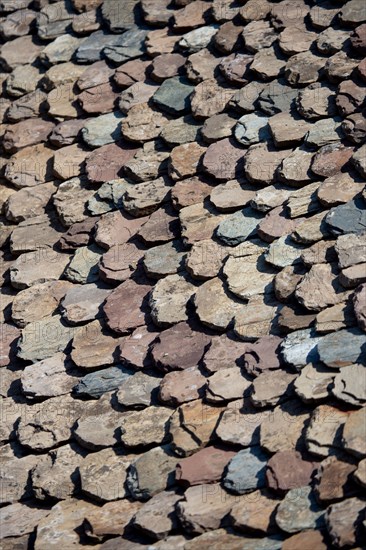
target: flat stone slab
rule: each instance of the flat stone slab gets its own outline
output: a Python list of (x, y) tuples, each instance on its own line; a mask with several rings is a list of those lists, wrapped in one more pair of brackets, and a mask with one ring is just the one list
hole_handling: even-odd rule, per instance
[[(172, 370), (184, 370), (188, 368), (197, 366), (202, 358), (211, 341), (209, 337), (203, 333), (193, 331), (187, 323), (181, 322), (160, 333), (156, 341), (152, 347), (152, 356), (155, 363), (158, 368), (166, 372)], [(185, 342), (186, 344), (182, 346), (180, 342)]]
[(366, 223), (366, 207), (364, 201), (359, 197), (358, 197), (344, 204), (331, 209), (327, 216), (326, 221), (331, 231), (334, 235), (338, 235), (350, 233), (357, 233), (363, 231)]
[[(121, 416), (121, 412), (111, 406), (111, 393), (106, 393), (100, 397), (97, 401), (92, 401), (92, 408), (85, 408), (85, 401), (78, 401), (83, 404), (83, 411), (79, 416), (77, 422), (73, 430), (73, 435), (77, 442), (84, 448), (93, 452), (101, 450), (105, 448), (111, 447), (117, 444), (116, 431), (118, 429)], [(97, 431), (95, 428), (96, 422), (98, 426)], [(79, 402), (74, 399), (73, 401)]]
[[(16, 429), (16, 436), (19, 442), (26, 448), (34, 452), (43, 452), (68, 442), (71, 436), (71, 429), (85, 408), (85, 404), (82, 404), (70, 396), (64, 395), (63, 396), (53, 397), (41, 403), (35, 403), (31, 408), (27, 409), (27, 414), (22, 414)], [(68, 414), (64, 413), (66, 406)]]
[(281, 354), (286, 363), (292, 365), (299, 370), (309, 363), (313, 363), (319, 361), (319, 355), (318, 346), (322, 341), (322, 337), (317, 337), (313, 329), (306, 329), (293, 332), (284, 339), (281, 345)]
[[(338, 453), (342, 447), (342, 442), (341, 435), (345, 423), (349, 417), (349, 413), (336, 408), (335, 406), (325, 404), (317, 406), (314, 410), (309, 424), (306, 430), (305, 437), (306, 448), (313, 454), (317, 456), (324, 457)], [(331, 417), (333, 422), (325, 421)]]
[(140, 411), (126, 412), (120, 419), (120, 426), (121, 440), (124, 445), (132, 448), (142, 446), (159, 445), (166, 442), (169, 422), (172, 412), (170, 408), (158, 406), (150, 406)]
[(148, 502), (144, 504), (134, 517), (134, 524), (137, 530), (153, 539), (162, 539), (166, 537), (178, 527), (178, 520), (175, 513), (175, 507), (182, 497), (172, 492), (166, 491), (168, 492), (162, 492), (156, 495)]
[(161, 382), (159, 386), (159, 400), (168, 405), (175, 406), (203, 397), (206, 383), (206, 378), (202, 375), (197, 367), (189, 367), (183, 371), (173, 371), (166, 374)]
[(250, 207), (248, 207), (229, 216), (222, 222), (219, 225), (216, 232), (217, 236), (221, 241), (230, 246), (235, 246), (245, 241), (249, 237), (254, 235), (262, 217), (262, 215)]
[(89, 397), (97, 399), (98, 398), (105, 393), (118, 389), (123, 382), (133, 375), (133, 371), (121, 366), (113, 366), (99, 371), (88, 374), (80, 379), (80, 381), (73, 388), (75, 395), (83, 397)]
[(81, 247), (76, 250), (75, 253), (65, 271), (65, 276), (69, 281), (82, 284), (89, 283), (95, 283), (99, 278), (98, 264), (103, 252), (104, 251), (94, 244), (85, 247)]
[(242, 373), (240, 367), (232, 366), (226, 369), (224, 368), (219, 370), (208, 378), (205, 399), (211, 403), (221, 403), (236, 400), (248, 394), (251, 383)]
[(53, 356), (58, 352), (65, 351), (74, 335), (75, 329), (67, 325), (62, 319), (60, 315), (53, 315), (34, 322), (28, 323), (26, 327), (23, 329), (21, 337), (18, 342), (18, 346), (17, 357), (31, 361), (34, 363)]
[(142, 408), (157, 404), (157, 397), (160, 380), (160, 378), (139, 372), (125, 378), (119, 386), (116, 395), (117, 400), (120, 405), (127, 407)]
[(265, 453), (261, 451), (258, 447), (253, 447), (239, 451), (231, 460), (228, 465), (226, 473), (223, 480), (223, 484), (225, 488), (237, 494), (243, 494), (265, 486), (265, 470), (268, 457)]
[(187, 304), (196, 291), (196, 287), (186, 276), (184, 272), (177, 274), (169, 275), (163, 279), (159, 280), (153, 288), (149, 297), (149, 305), (151, 309), (151, 316), (155, 324), (159, 327), (167, 327), (188, 319), (187, 310)]
[(126, 470), (130, 463), (131, 458), (125, 456), (120, 452), (113, 449), (104, 449), (94, 453), (88, 454), (85, 459), (79, 467), (82, 493), (87, 496), (103, 503), (123, 498), (127, 495), (124, 487), (126, 476)]
[(63, 318), (71, 324), (78, 324), (98, 318), (102, 315), (101, 310), (101, 306), (110, 293), (111, 289), (104, 289), (99, 287), (95, 284), (91, 283), (69, 289), (66, 293), (61, 303), (61, 310)]
[[(204, 283), (196, 290), (194, 298), (194, 303), (198, 317), (202, 323), (210, 328), (218, 330), (221, 332), (226, 330), (229, 325), (232, 324), (235, 315), (243, 309), (243, 304), (238, 300), (232, 299), (227, 290), (223, 282), (217, 276)], [(212, 309), (212, 301), (215, 300), (216, 308)]]
[(189, 111), (190, 103), (190, 96), (194, 90), (194, 86), (186, 79), (182, 77), (176, 77), (165, 80), (153, 96), (153, 103), (160, 109), (172, 115), (182, 115)]
[(108, 297), (103, 307), (103, 311), (106, 318), (106, 322), (110, 329), (119, 334), (127, 333), (136, 328), (145, 324), (145, 319), (147, 312), (146, 302), (148, 294), (151, 289), (150, 285), (144, 284), (138, 284), (132, 280), (128, 280), (117, 287)]
[(227, 450), (212, 446), (201, 450), (191, 456), (179, 461), (176, 468), (176, 480), (180, 485), (187, 486), (200, 485), (206, 483), (211, 483), (220, 480), (224, 471), (225, 467), (228, 463), (235, 455), (235, 451)]
[(304, 450), (303, 431), (307, 426), (309, 422), (311, 409), (303, 404), (299, 399), (290, 399), (278, 405), (272, 410), (270, 415), (266, 415), (261, 425), (260, 432), (260, 442), (261, 448), (268, 452), (273, 453), (291, 450)]
[(360, 364), (364, 360), (365, 350), (365, 335), (361, 330), (354, 328), (350, 329), (346, 329), (333, 333), (328, 334), (321, 338), (317, 345), (317, 348), (320, 360), (329, 367), (334, 368), (338, 368), (359, 362)]
[(72, 345), (71, 358), (78, 367), (88, 369), (92, 369), (99, 366), (111, 365), (117, 362), (117, 347), (120, 343), (119, 339), (110, 334), (99, 320), (95, 320), (83, 326), (74, 328), (74, 335)]
[[(324, 524), (324, 512), (317, 504), (315, 496), (310, 487), (305, 489), (304, 487), (300, 489), (291, 489), (280, 504), (276, 513), (276, 523), (285, 532), (293, 533), (303, 529), (308, 529), (321, 528)], [(293, 498), (296, 494), (297, 498)]]
[(238, 444), (245, 447), (259, 444), (259, 429), (260, 425), (263, 420), (263, 412), (258, 410), (251, 404), (250, 399), (247, 397), (243, 399), (232, 401), (228, 404), (220, 419), (216, 430), (216, 434), (222, 442), (229, 444)]
[(132, 462), (127, 475), (126, 483), (130, 493), (135, 498), (141, 500), (148, 500), (153, 496), (168, 488), (174, 484), (174, 474), (177, 458), (172, 452), (171, 448), (167, 445), (162, 445), (154, 448), (141, 454)]
[(203, 159), (202, 164), (204, 169), (207, 174), (219, 180), (231, 180), (241, 176), (242, 174), (243, 160), (245, 152), (234, 139), (228, 137), (211, 144), (208, 148)]
[(121, 139), (121, 123), (123, 118), (124, 118), (122, 114), (117, 112), (113, 112), (88, 120), (80, 132), (86, 144), (93, 148), (103, 146)]
[(350, 545), (354, 545), (361, 541), (361, 537), (359, 533), (361, 526), (361, 522), (359, 519), (360, 512), (363, 508), (363, 501), (357, 497), (353, 497), (338, 503), (333, 504), (328, 508), (325, 519), (326, 525), (332, 541), (337, 544)]
[(72, 283), (66, 281), (57, 280), (33, 285), (21, 291), (15, 296), (12, 305), (12, 319), (18, 327), (25, 327), (28, 323), (40, 320), (53, 314), (59, 306), (60, 301), (68, 291), (73, 287)]
[(225, 334), (222, 335), (213, 337), (211, 341), (211, 346), (205, 354), (203, 362), (206, 370), (211, 374), (223, 368), (227, 368), (235, 364), (237, 365), (241, 364), (242, 355), (247, 351), (247, 344), (230, 338)]
[(314, 463), (304, 460), (299, 452), (295, 451), (279, 451), (272, 456), (269, 460), (267, 466), (266, 476), (268, 487), (281, 494), (285, 491), (297, 488), (303, 488), (311, 482), (311, 478), (314, 473), (315, 467)]
[(233, 294), (242, 299), (248, 299), (252, 296), (260, 294), (268, 294), (273, 292), (273, 283), (275, 275), (277, 271), (265, 262), (264, 254), (260, 256), (253, 256), (240, 258), (236, 257), (229, 257), (224, 266), (223, 271), (227, 279), (228, 288)]
[(120, 357), (123, 362), (137, 369), (142, 369), (143, 367), (150, 366), (151, 362), (150, 353), (150, 345), (155, 339), (159, 333), (153, 325), (144, 326), (144, 325), (135, 329), (130, 336), (125, 338), (122, 343), (120, 349)]
[[(179, 502), (177, 506), (177, 511), (178, 517), (187, 527), (188, 532), (195, 534), (200, 534), (209, 530), (218, 529), (222, 520), (230, 510), (235, 500), (235, 497), (223, 491), (217, 483), (210, 485), (198, 485), (188, 488), (185, 493), (185, 499)], [(206, 498), (202, 503), (202, 491), (205, 491)]]
[(51, 357), (35, 363), (25, 368), (22, 374), (21, 379), (22, 389), (25, 395), (30, 399), (35, 398), (56, 397), (62, 395), (71, 393), (71, 390), (78, 381), (80, 375), (62, 352)]
[(220, 405), (216, 406), (212, 406), (204, 403), (200, 398), (191, 402), (185, 403), (176, 409), (171, 417), (169, 428), (169, 432), (172, 439), (172, 448), (177, 456), (184, 457), (189, 456), (196, 452), (200, 449), (207, 446), (207, 443), (213, 438), (213, 434), (220, 416), (226, 407)]

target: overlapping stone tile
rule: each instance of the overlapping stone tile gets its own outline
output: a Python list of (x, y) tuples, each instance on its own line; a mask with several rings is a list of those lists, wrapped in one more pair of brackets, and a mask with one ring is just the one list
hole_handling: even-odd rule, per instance
[[(5, 415), (1, 436), (5, 458), (3, 504), (27, 503), (50, 515), (19, 526), (19, 515), (27, 515), (23, 505), (8, 516), (4, 548), (75, 546), (127, 549), (153, 546), (162, 550), (199, 547), (265, 549), (362, 545), (359, 497), (363, 482), (364, 397), (361, 381), (364, 374), (364, 181), (364, 27), (361, 1), (322, 3), (215, 0), (211, 2), (76, 0), (58, 2), (0, 1), (1, 65), (1, 137), (5, 154), (0, 169), (7, 179), (0, 182), (1, 244), (3, 367), (1, 390)], [(200, 459), (219, 452), (244, 457), (237, 469), (218, 461), (207, 466)], [(247, 470), (255, 452), (264, 457), (258, 490)], [(220, 479), (236, 493), (250, 493), (235, 497), (217, 484)], [(197, 357), (192, 358), (192, 342), (199, 342)], [(328, 505), (326, 526), (321, 517)], [(144, 506), (135, 501), (153, 499)]]

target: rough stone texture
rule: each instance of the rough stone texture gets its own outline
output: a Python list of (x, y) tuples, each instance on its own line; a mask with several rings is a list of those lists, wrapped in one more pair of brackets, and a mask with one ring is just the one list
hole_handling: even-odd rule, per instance
[(240, 258), (230, 257), (225, 263), (223, 271), (227, 279), (228, 289), (237, 296), (242, 299), (248, 299), (253, 296), (260, 294), (267, 294), (273, 292), (273, 282), (276, 272), (274, 268), (267, 266), (263, 255), (259, 256), (253, 256)]
[(52, 180), (51, 160), (53, 157), (53, 151), (49, 148), (42, 144), (24, 148), (12, 156), (5, 169), (5, 178), (18, 188), (28, 187), (32, 187)]
[(116, 396), (117, 400), (122, 406), (131, 407), (137, 407), (139, 408), (151, 405), (156, 403), (156, 398), (158, 390), (160, 379), (140, 372), (131, 376), (131, 372), (129, 369), (128, 374), (120, 384)]
[(313, 475), (315, 466), (312, 462), (305, 461), (299, 452), (295, 451), (288, 451), (284, 450), (275, 453), (269, 460), (267, 464), (266, 478), (268, 487), (280, 494), (288, 490), (298, 488), (302, 488), (309, 484)]
[(265, 468), (267, 461), (267, 455), (256, 447), (252, 447), (240, 451), (233, 457), (228, 465), (223, 482), (224, 487), (235, 494), (244, 494), (258, 488), (262, 488), (265, 484)]
[(209, 447), (200, 451), (189, 457), (183, 459), (177, 464), (176, 473), (176, 478), (180, 485), (187, 486), (200, 485), (206, 483), (211, 483), (215, 481), (219, 481), (227, 464), (235, 454), (235, 452), (217, 447)]
[(309, 411), (299, 400), (290, 400), (276, 407), (264, 420), (261, 425), (260, 436), (261, 447), (267, 451), (273, 453), (280, 451), (293, 450), (298, 450), (302, 443), (302, 431), (308, 423), (309, 419)]
[(350, 453), (358, 457), (364, 457), (366, 451), (365, 447), (364, 434), (365, 410), (364, 408), (358, 410), (351, 413), (345, 423), (343, 431), (342, 440), (343, 447)]
[(328, 508), (325, 519), (328, 531), (333, 542), (339, 546), (352, 545), (357, 544), (358, 541), (361, 541), (361, 523), (360, 514), (364, 507), (364, 501), (356, 497), (354, 497), (332, 505)]
[[(151, 287), (146, 284), (138, 284), (132, 280), (128, 280), (117, 287), (108, 297), (103, 307), (103, 311), (106, 318), (106, 322), (110, 329), (120, 334), (127, 333), (132, 329), (144, 325), (147, 311), (145, 303), (146, 299)], [(124, 310), (129, 313), (128, 317), (125, 315)], [(124, 306), (121, 308), (121, 303)]]
[(238, 147), (235, 141), (229, 138), (225, 138), (209, 146), (202, 161), (204, 170), (210, 175), (220, 180), (231, 180), (240, 175), (240, 172), (242, 168), (244, 154), (242, 149)]
[(151, 315), (154, 322), (158, 327), (165, 327), (187, 320), (187, 303), (194, 294), (196, 289), (195, 285), (190, 282), (183, 272), (180, 274), (170, 275), (159, 281), (152, 290), (149, 299), (149, 303), (151, 310)]
[(131, 274), (135, 271), (139, 263), (144, 256), (144, 250), (136, 243), (132, 242), (113, 246), (106, 252), (102, 256), (99, 263), (99, 277), (105, 282), (110, 284), (122, 282), (130, 278)]
[(250, 381), (246, 378), (242, 376), (241, 369), (235, 366), (231, 366), (230, 368), (220, 370), (212, 375), (207, 382), (206, 396), (206, 400), (211, 403), (216, 403), (225, 402), (238, 399), (247, 394), (250, 386)]
[(191, 96), (191, 104), (193, 116), (198, 119), (204, 119), (222, 112), (228, 104), (235, 92), (235, 88), (219, 86), (215, 79), (207, 79), (197, 85)]
[(227, 217), (218, 225), (216, 232), (217, 237), (225, 244), (231, 246), (235, 246), (245, 241), (249, 237), (256, 233), (256, 230), (263, 216), (259, 213), (250, 207), (247, 207)]
[[(96, 509), (96, 506), (83, 500), (82, 506), (78, 506), (79, 501), (75, 499), (69, 499), (55, 504), (50, 513), (44, 518), (40, 522), (37, 529), (37, 538), (36, 549), (40, 550), (43, 546), (56, 547), (62, 542), (74, 546), (78, 544), (79, 538), (76, 530), (82, 523), (84, 518), (87, 513)], [(65, 530), (67, 534), (65, 539)]]
[(315, 156), (310, 169), (318, 176), (330, 177), (334, 175), (343, 168), (344, 165), (348, 162), (352, 155), (353, 149), (338, 143), (322, 146)]
[(227, 248), (211, 240), (207, 239), (195, 243), (189, 252), (186, 258), (186, 269), (194, 279), (207, 279), (212, 278), (218, 275), (221, 268), (222, 264), (228, 253)]
[(27, 448), (37, 452), (44, 451), (56, 447), (70, 439), (71, 432), (71, 428), (82, 413), (83, 408), (80, 403), (68, 396), (61, 396), (52, 398), (41, 403), (34, 404), (28, 412), (28, 416), (21, 416), (16, 431), (19, 442)]
[(174, 180), (179, 180), (191, 176), (195, 174), (206, 149), (197, 143), (193, 142), (179, 145), (173, 149), (170, 155), (168, 170), (169, 176)]
[(309, 426), (307, 427), (305, 435), (306, 447), (313, 455), (317, 455), (321, 457), (326, 457), (333, 454), (337, 454), (342, 445), (341, 438), (341, 433), (350, 413), (345, 412), (330, 405), (320, 405), (314, 409)]
[(71, 324), (80, 324), (83, 322), (92, 320), (101, 315), (100, 311), (100, 307), (110, 293), (110, 290), (101, 288), (94, 284), (90, 284), (81, 287), (71, 288), (66, 294), (61, 303), (61, 309), (63, 317)]
[(172, 448), (177, 455), (182, 457), (191, 455), (201, 448), (205, 447), (212, 437), (220, 416), (224, 409), (224, 406), (211, 406), (205, 403), (201, 400), (195, 400), (184, 404), (177, 408), (171, 417), (170, 422), (169, 430), (172, 440)]
[(219, 139), (231, 136), (234, 125), (235, 125), (236, 119), (232, 117), (225, 113), (215, 115), (205, 120), (204, 124), (201, 130), (202, 135), (204, 140), (209, 143), (212, 143)]
[[(352, 493), (355, 493), (356, 487), (352, 481), (352, 475), (355, 471), (357, 466), (350, 461), (343, 461), (333, 456), (331, 456), (324, 460), (320, 465), (317, 476), (318, 485), (316, 487), (317, 496), (320, 502), (326, 502), (338, 500), (348, 496), (352, 496)], [(338, 483), (334, 484), (334, 479), (337, 479)]]
[(365, 396), (363, 382), (365, 357), (365, 137), (364, 96), (366, 78), (364, 6), (361, 1), (175, 0), (0, 0), (0, 84), (5, 95), (0, 102), (0, 136), (4, 155), (0, 162), (1, 330), (1, 496), (4, 550), (61, 548), (222, 550), (283, 550), (363, 547), (364, 529)]
[(283, 531), (291, 533), (297, 532), (303, 529), (312, 529), (324, 526), (324, 511), (318, 506), (314, 495), (310, 487), (304, 488), (298, 489), (291, 489), (279, 505), (276, 514), (275, 520), (277, 524)]
[(294, 387), (297, 394), (305, 403), (311, 403), (321, 401), (329, 396), (331, 385), (334, 379), (334, 375), (327, 369), (321, 366), (309, 363), (302, 369), (299, 377), (295, 380)]
[(100, 507), (87, 512), (86, 515), (83, 526), (87, 535), (96, 540), (101, 541), (107, 536), (123, 535), (126, 527), (136, 513), (141, 508), (141, 503), (137, 502), (131, 502), (126, 499), (122, 500), (107, 502)]
[(165, 445), (166, 446), (156, 447), (142, 454), (133, 461), (129, 470), (127, 477), (127, 486), (131, 495), (136, 499), (141, 500), (147, 500), (153, 496), (168, 488), (174, 484), (174, 472), (177, 461), (177, 457), (172, 452), (169, 446)]
[(204, 362), (205, 369), (211, 374), (223, 368), (227, 368), (235, 364), (239, 365), (241, 357), (247, 349), (247, 344), (229, 338), (225, 333), (224, 335), (213, 338), (209, 350), (205, 353)]
[(34, 145), (38, 143), (47, 141), (47, 139), (54, 126), (52, 122), (44, 121), (40, 119), (30, 119), (28, 120), (22, 121), (7, 128), (4, 135), (3, 144), (4, 149), (8, 152), (15, 152), (25, 147)]
[(157, 367), (163, 371), (178, 370), (184, 370), (190, 367), (194, 367), (198, 365), (204, 354), (205, 350), (210, 345), (210, 338), (202, 333), (194, 333), (186, 323), (181, 322), (170, 328), (160, 333), (156, 341), (152, 347), (152, 357)]
[(220, 419), (215, 432), (221, 441), (230, 444), (238, 444), (244, 446), (255, 445), (259, 444), (259, 427), (263, 419), (263, 413), (258, 411), (250, 402), (248, 398), (243, 399), (245, 400), (231, 401), (228, 405)]
[(45, 517), (49, 516), (49, 508), (38, 508), (34, 506), (29, 506), (19, 503), (14, 503), (4, 509), (2, 523), (3, 521), (2, 536), (6, 539), (15, 536), (19, 536), (32, 533), (39, 522)]
[[(185, 494), (185, 499), (179, 502), (177, 506), (177, 514), (180, 520), (187, 526), (188, 532), (195, 534), (200, 534), (220, 527), (221, 521), (227, 514), (235, 501), (235, 497), (227, 493), (217, 484), (211, 485), (199, 485), (188, 488)], [(202, 495), (204, 495), (204, 502), (202, 502)]]
[[(198, 317), (202, 323), (210, 328), (224, 331), (232, 322), (236, 314), (243, 309), (243, 305), (237, 300), (232, 300), (222, 281), (217, 276), (200, 286), (195, 293), (194, 299), (194, 303)], [(213, 311), (212, 304), (214, 299), (216, 306)]]
[(58, 353), (54, 356), (36, 363), (25, 368), (21, 377), (21, 381), (23, 393), (29, 398), (33, 398), (56, 397), (60, 395), (69, 394), (74, 386), (78, 381), (77, 373), (63, 353)]
[(149, 502), (144, 504), (134, 517), (134, 525), (139, 531), (155, 540), (156, 539), (164, 539), (169, 533), (177, 528), (178, 524), (178, 520), (175, 513), (175, 508), (181, 497), (173, 492), (162, 492), (153, 497)]
[(165, 375), (159, 386), (159, 400), (169, 405), (176, 406), (199, 398), (203, 396), (206, 379), (200, 372), (197, 367), (188, 367), (182, 372), (170, 372)]
[[(354, 329), (343, 330), (329, 334), (323, 337), (318, 344), (318, 349), (319, 357), (328, 367), (337, 368), (350, 365), (354, 362), (362, 362), (365, 353), (364, 348), (364, 342), (365, 336), (359, 329), (353, 328)], [(327, 347), (332, 344), (332, 349)]]
[(278, 48), (276, 44), (272, 46), (261, 50), (254, 56), (254, 59), (251, 65), (251, 69), (257, 74), (259, 78), (266, 81), (276, 77), (283, 73), (286, 65), (286, 58)]
[(98, 501), (111, 501), (123, 498), (127, 495), (124, 486), (126, 478), (126, 473), (125, 469), (129, 466), (130, 460), (124, 457), (122, 453), (119, 453), (112, 449), (104, 449), (96, 453), (89, 454), (84, 460), (79, 469), (80, 473), (81, 487), (82, 492), (89, 497), (93, 497)]
[(325, 85), (321, 85), (320, 83), (314, 83), (300, 91), (296, 99), (296, 107), (300, 115), (304, 117), (305, 119), (314, 120), (336, 114), (335, 103), (335, 95), (331, 88)]
[(311, 267), (309, 272), (305, 274), (302, 280), (297, 287), (295, 293), (297, 300), (309, 310), (319, 311), (324, 308), (342, 301), (346, 298), (344, 289), (340, 286), (335, 272), (330, 264), (316, 264)]
[(194, 88), (186, 79), (179, 77), (175, 77), (164, 81), (164, 82), (155, 93), (153, 97), (153, 102), (162, 110), (173, 115), (178, 115), (183, 114), (189, 110), (190, 102), (190, 96)]
[(262, 373), (254, 380), (251, 389), (251, 395), (250, 397), (253, 404), (258, 408), (276, 404), (282, 401), (292, 393), (293, 389), (293, 383), (296, 379), (296, 375), (280, 371), (277, 371), (273, 373)]
[(136, 148), (123, 142), (106, 145), (95, 150), (89, 156), (86, 163), (86, 173), (90, 181), (95, 182), (106, 182), (117, 179), (120, 175), (121, 168), (126, 163), (136, 154)]
[(62, 254), (52, 250), (40, 248), (38, 251), (21, 254), (13, 263), (10, 269), (10, 280), (13, 287), (19, 289), (24, 289), (34, 285), (50, 281), (58, 280), (63, 273), (71, 258), (66, 254)]
[(134, 158), (125, 164), (124, 169), (124, 173), (131, 179), (138, 182), (149, 181), (157, 178), (167, 172), (169, 153), (163, 142), (146, 142), (143, 146), (136, 154)]
[(160, 135), (167, 144), (172, 147), (175, 145), (179, 145), (190, 142), (197, 140), (198, 132), (201, 127), (200, 123), (195, 120), (191, 115), (187, 115), (180, 118), (176, 118), (169, 121), (163, 128)]
[(353, 297), (354, 312), (359, 326), (362, 330), (366, 331), (366, 318), (365, 303), (366, 285), (362, 283), (356, 290)]
[(71, 357), (76, 365), (80, 367), (89, 369), (97, 366), (101, 364), (106, 365), (116, 363), (116, 348), (119, 343), (118, 339), (107, 333), (104, 329), (100, 322), (97, 320), (75, 330), (72, 347)]
[(273, 498), (265, 491), (258, 491), (242, 496), (233, 507), (230, 513), (230, 517), (234, 526), (238, 529), (243, 532), (252, 530), (257, 532), (264, 533), (270, 532), (274, 530), (274, 526), (273, 515), (279, 503), (277, 499)]
[(347, 202), (355, 197), (360, 192), (360, 183), (345, 172), (340, 172), (326, 179), (320, 186), (317, 193), (319, 201), (325, 206), (336, 206)]

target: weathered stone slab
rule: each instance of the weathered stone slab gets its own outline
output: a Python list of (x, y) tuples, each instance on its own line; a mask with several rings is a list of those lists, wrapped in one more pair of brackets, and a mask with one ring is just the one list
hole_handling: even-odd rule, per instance
[(38, 362), (25, 368), (21, 376), (22, 392), (29, 398), (44, 398), (55, 397), (66, 394), (70, 394), (72, 389), (79, 379), (78, 373), (66, 356), (61, 352), (51, 357)]
[(117, 358), (116, 349), (120, 342), (118, 338), (113, 336), (106, 331), (103, 325), (98, 319), (87, 324), (74, 329), (74, 335), (72, 343), (72, 347), (71, 358), (77, 366), (88, 369), (100, 366), (110, 365), (117, 362)]

